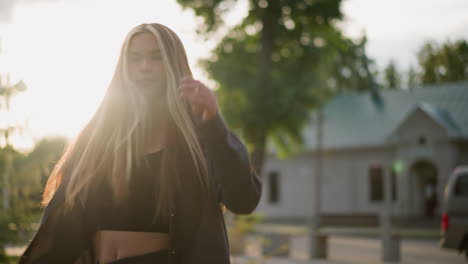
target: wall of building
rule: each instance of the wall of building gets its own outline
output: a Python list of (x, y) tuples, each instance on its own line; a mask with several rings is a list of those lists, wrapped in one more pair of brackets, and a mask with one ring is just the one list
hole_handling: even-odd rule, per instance
[[(392, 166), (397, 160), (401, 165), (401, 170), (395, 177), (397, 187), (397, 196), (393, 204), (393, 215), (398, 216), (420, 216), (424, 214), (424, 187), (418, 176), (412, 175), (412, 166), (417, 163), (423, 161), (433, 164), (437, 172), (437, 196), (440, 204), (444, 186), (453, 168), (468, 156), (466, 145), (460, 147), (449, 139), (447, 130), (421, 110), (416, 110), (388, 137), (388, 145), (348, 149), (326, 150), (323, 155), (323, 174), (321, 184), (321, 203), (322, 213), (326, 215), (377, 215), (381, 209), (383, 201), (371, 201), (370, 194), (369, 168), (373, 166), (381, 166), (386, 174), (390, 174)], [(313, 206), (312, 197), (315, 157), (315, 153), (306, 153), (287, 160), (280, 160), (274, 157), (268, 157), (265, 163), (263, 179), (263, 195), (257, 210), (272, 218), (296, 219), (305, 218), (312, 212)], [(270, 203), (269, 198), (269, 173), (277, 171), (279, 175), (279, 199), (277, 203)], [(440, 208), (436, 211), (440, 215)]]
[[(437, 193), (438, 203), (440, 206), (444, 186), (448, 179), (448, 177), (455, 166), (457, 158), (457, 148), (451, 141), (448, 136), (448, 131), (429, 116), (422, 111), (418, 110), (413, 113), (406, 121), (402, 123), (389, 140), (395, 145), (394, 159), (403, 161), (403, 169), (398, 178), (399, 182), (401, 197), (395, 208), (395, 212), (399, 215), (408, 216), (419, 216), (423, 214), (424, 199), (422, 187), (424, 188), (417, 175), (412, 174), (411, 168), (420, 161), (428, 162), (434, 165), (437, 171)], [(440, 214), (440, 208), (436, 208), (437, 214)]]
[[(322, 213), (327, 214), (349, 214), (375, 214), (381, 203), (377, 202), (371, 202), (369, 197), (368, 174), (369, 166), (387, 164), (388, 151), (381, 148), (376, 149), (330, 151), (324, 152), (321, 201)], [(312, 212), (313, 206), (312, 200), (313, 180), (315, 161), (314, 154), (309, 153), (287, 160), (279, 160), (270, 156), (265, 163), (263, 179), (263, 195), (257, 210), (272, 218), (305, 218)], [(270, 184), (268, 174), (275, 171), (279, 173), (279, 203), (270, 203), (269, 198)]]

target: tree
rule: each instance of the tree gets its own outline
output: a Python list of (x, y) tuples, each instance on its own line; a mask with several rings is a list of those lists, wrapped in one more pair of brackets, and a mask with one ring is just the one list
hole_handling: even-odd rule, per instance
[[(2, 170), (3, 178), (2, 190), (3, 194), (3, 208), (6, 209), (10, 208), (9, 191), (9, 176), (11, 168), (11, 158), (8, 154), (9, 149), (9, 138), (10, 134), (16, 130), (21, 129), (20, 127), (10, 124), (6, 124), (6, 127), (0, 128), (0, 132), (2, 135), (4, 142), (5, 158), (6, 164), (3, 171)], [(9, 75), (6, 76), (5, 81), (0, 77), (0, 97), (2, 100), (0, 106), (5, 108), (4, 112), (6, 115), (10, 115), (10, 106), (11, 98), (17, 94), (26, 90), (26, 86), (24, 82), (20, 81), (15, 84), (11, 84)]]
[(448, 41), (440, 45), (434, 42), (426, 42), (421, 48), (418, 53), (418, 62), (421, 69), (421, 80), (422, 84), (431, 84), (464, 80), (468, 80), (468, 44), (466, 40), (459, 40), (454, 42)]
[[(209, 74), (218, 84), (217, 94), (224, 111), (224, 115), (243, 137), (251, 154), (252, 162), (255, 169), (260, 175), (263, 164), (266, 148), (267, 139), (271, 139), (280, 150), (289, 151), (293, 145), (300, 146), (302, 142), (302, 128), (309, 120), (311, 109), (318, 108), (326, 98), (345, 88), (346, 83), (357, 89), (369, 86), (369, 61), (364, 55), (365, 39), (357, 45), (343, 36), (334, 23), (342, 18), (340, 8), (341, 0), (313, 1), (280, 0), (275, 1), (250, 1), (250, 7), (247, 15), (240, 24), (232, 28), (213, 51), (211, 58), (201, 62)], [(196, 15), (200, 16), (205, 20), (198, 30), (201, 34), (211, 34), (223, 25), (221, 17), (236, 1), (222, 0), (204, 1), (177, 0), (183, 7), (193, 9)]]
[(45, 186), (49, 176), (51, 174), (56, 162), (59, 160), (64, 151), (68, 141), (65, 137), (51, 137), (49, 138), (44, 138), (37, 142), (33, 150), (28, 154), (27, 158), (28, 163), (40, 172), (40, 177), (36, 179), (41, 187), (41, 191)]
[(6, 148), (0, 149), (0, 169), (2, 172), (7, 164), (5, 157), (8, 156), (11, 160), (9, 194), (10, 207), (0, 211), (0, 244), (16, 242), (25, 242), (29, 240), (32, 234), (36, 231), (32, 224), (38, 221), (42, 212), (40, 204), (42, 191), (48, 176), (63, 152), (67, 141), (65, 138), (57, 137), (55, 138), (45, 138), (39, 141), (30, 153), (26, 154), (18, 152), (10, 145)]
[[(370, 91), (377, 90), (379, 87), (374, 78), (377, 73), (375, 62), (371, 59), (367, 57), (365, 49), (367, 42), (366, 36), (364, 36), (360, 39), (354, 40), (349, 39), (341, 35), (335, 37), (338, 45), (329, 45), (329, 52), (331, 60), (327, 63), (320, 65), (319, 67), (323, 68), (322, 76), (327, 76), (329, 83), (328, 84), (333, 91), (331, 95), (348, 91)], [(338, 30), (337, 33), (341, 34)]]
[(419, 81), (418, 78), (417, 73), (413, 66), (411, 65), (409, 68), (407, 75), (407, 87), (408, 89), (412, 89), (419, 85)]
[(384, 72), (384, 87), (387, 89), (401, 89), (401, 78), (396, 65), (394, 61), (390, 59), (390, 61), (385, 68), (383, 74)]
[[(0, 135), (2, 145), (0, 148), (0, 170), (2, 178), (1, 184), (2, 192), (1, 201), (3, 206), (0, 212), (0, 257), (5, 256), (4, 247), (4, 243), (19, 242), (24, 242), (28, 240), (33, 230), (31, 223), (37, 221), (41, 212), (40, 203), (40, 195), (45, 183), (44, 180), (44, 174), (49, 174), (53, 166), (52, 162), (58, 161), (58, 156), (63, 150), (65, 141), (62, 138), (56, 139), (43, 140), (39, 142), (34, 150), (28, 155), (18, 152), (10, 143), (10, 138), (11, 134), (22, 130), (23, 128), (17, 125), (9, 123), (0, 128)], [(11, 98), (21, 92), (25, 91), (26, 87), (22, 81), (12, 84), (8, 75), (6, 78), (0, 78), (0, 108), (4, 113), (4, 115), (10, 115), (11, 103)]]
[[(0, 228), (1, 232), (0, 239), (0, 257), (5, 257), (4, 244), (12, 238), (12, 233), (15, 227), (11, 225), (18, 219), (18, 214), (15, 214), (18, 208), (11, 208), (11, 176), (13, 172), (13, 161), (17, 153), (14, 148), (9, 143), (10, 134), (22, 128), (15, 125), (7, 123), (5, 126), (0, 128), (0, 139), (4, 142), (0, 142), (3, 146), (0, 147), (0, 174), (2, 178), (1, 186), (2, 190), (2, 209), (0, 213)], [(26, 90), (26, 86), (21, 80), (15, 84), (11, 84), (10, 77), (8, 74), (5, 79), (0, 76), (0, 109), (4, 114), (6, 116), (10, 115), (10, 108), (11, 98), (17, 94)]]

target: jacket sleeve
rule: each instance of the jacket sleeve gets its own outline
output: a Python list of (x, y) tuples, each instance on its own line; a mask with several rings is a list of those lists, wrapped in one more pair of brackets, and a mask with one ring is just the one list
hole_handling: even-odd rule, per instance
[(30, 242), (20, 259), (19, 264), (49, 264), (53, 263), (70, 264), (74, 264), (79, 258), (87, 253), (86, 250), (89, 249), (89, 239), (91, 235), (90, 229), (85, 227), (84, 215), (82, 206), (77, 204), (70, 212), (64, 213), (63, 206), (64, 196), (63, 185), (57, 191), (48, 206), (44, 209), (38, 229), (32, 240)]
[(200, 124), (201, 139), (205, 147), (208, 151), (208, 156), (212, 175), (218, 189), (218, 193), (221, 202), (231, 211), (238, 214), (249, 214), (256, 208), (261, 196), (262, 187), (260, 178), (254, 171), (251, 166), (246, 148), (240, 139), (226, 127), (225, 123), (219, 111), (218, 114), (212, 119), (204, 122)]

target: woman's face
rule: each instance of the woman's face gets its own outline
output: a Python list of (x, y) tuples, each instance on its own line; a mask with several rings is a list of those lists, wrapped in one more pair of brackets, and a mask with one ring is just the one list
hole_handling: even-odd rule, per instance
[(138, 88), (147, 95), (154, 96), (161, 96), (165, 88), (166, 80), (166, 76), (161, 53), (158, 43), (154, 35), (148, 32), (134, 34), (129, 43), (128, 58), (128, 63), (130, 78), (136, 83)]

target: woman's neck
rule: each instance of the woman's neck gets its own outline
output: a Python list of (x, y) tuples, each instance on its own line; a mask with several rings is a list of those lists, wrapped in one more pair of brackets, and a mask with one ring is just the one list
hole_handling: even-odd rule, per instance
[(167, 140), (166, 141), (168, 127), (169, 113), (162, 108), (154, 109), (154, 113), (150, 122), (149, 129), (149, 135), (147, 149), (144, 153), (149, 153), (157, 151), (165, 147)]

